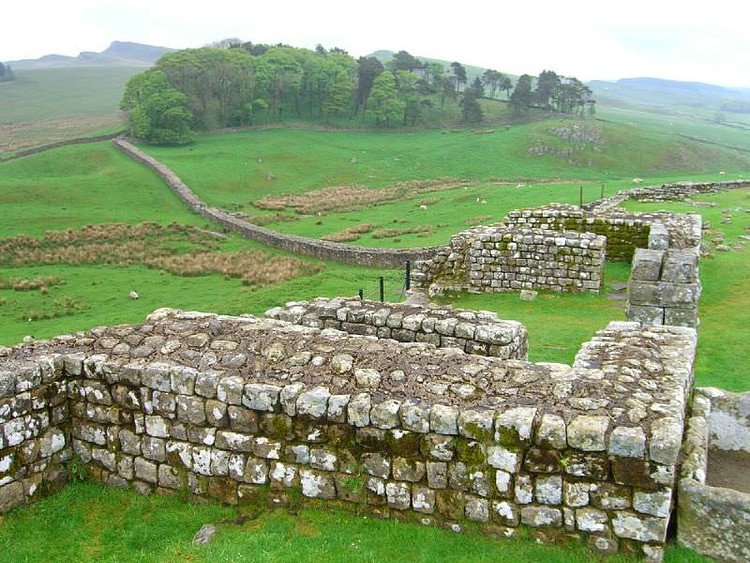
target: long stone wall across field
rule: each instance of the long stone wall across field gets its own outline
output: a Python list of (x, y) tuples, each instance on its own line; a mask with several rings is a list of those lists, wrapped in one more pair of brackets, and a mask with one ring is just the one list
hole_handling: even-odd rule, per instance
[(547, 540), (577, 533), (602, 552), (635, 549), (658, 561), (667, 535), (687, 395), (691, 386), (696, 337), (694, 329), (674, 327), (641, 328), (633, 323), (613, 323), (582, 347), (572, 366), (468, 355), (455, 349), (315, 329), (274, 320), (160, 310), (142, 324), (95, 329), (89, 333), (2, 350), (0, 361), (0, 507), (7, 509), (39, 496), (61, 481), (60, 463), (74, 456), (86, 464), (89, 475), (112, 486), (131, 487), (143, 493), (179, 491), (232, 504), (269, 500), (281, 506), (293, 497), (351, 502), (369, 514), (405, 518), (460, 530), (467, 520), (502, 534), (524, 525)]
[(403, 267), (406, 261), (425, 259), (435, 253), (433, 248), (421, 248), (400, 250), (396, 249), (380, 249), (356, 247), (338, 243), (279, 233), (251, 223), (221, 209), (209, 206), (204, 202), (168, 167), (139, 150), (133, 145), (122, 138), (118, 138), (113, 141), (118, 148), (136, 160), (148, 166), (157, 173), (183, 202), (194, 212), (228, 229), (239, 233), (243, 236), (291, 253), (317, 257), (321, 259), (363, 266), (397, 268)]

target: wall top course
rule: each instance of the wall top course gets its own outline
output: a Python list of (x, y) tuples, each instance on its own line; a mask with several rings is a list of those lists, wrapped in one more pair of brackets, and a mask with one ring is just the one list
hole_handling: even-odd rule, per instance
[[(169, 385), (172, 372), (195, 374), (195, 391), (206, 396), (222, 391), (230, 397), (237, 382), (259, 402), (267, 401), (269, 387), (273, 397), (294, 384), (295, 398), (303, 391), (318, 390), (318, 395), (359, 397), (366, 394), (368, 409), (392, 400), (432, 406), (442, 405), (458, 414), (468, 410), (501, 413), (530, 413), (529, 428), (535, 428), (546, 415), (557, 415), (574, 427), (568, 439), (590, 450), (645, 451), (646, 444), (622, 446), (622, 431), (611, 445), (609, 435), (618, 427), (639, 428), (648, 441), (648, 455), (655, 461), (668, 464), (678, 452), (671, 442), (679, 444), (686, 397), (692, 381), (692, 367), (696, 338), (694, 329), (668, 326), (640, 328), (636, 323), (612, 323), (583, 346), (572, 366), (471, 356), (457, 350), (350, 335), (336, 330), (320, 330), (252, 316), (237, 317), (159, 309), (142, 324), (93, 329), (90, 333), (6, 349), (0, 367), (0, 389), (17, 391), (37, 377), (27, 368), (41, 358), (53, 358), (62, 353), (66, 371), (104, 379), (115, 372), (125, 383), (144, 384), (155, 389)], [(279, 407), (272, 398), (271, 409)]]

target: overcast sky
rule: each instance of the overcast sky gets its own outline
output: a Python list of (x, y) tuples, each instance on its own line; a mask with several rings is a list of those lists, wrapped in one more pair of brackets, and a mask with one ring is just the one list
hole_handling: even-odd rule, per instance
[(3, 26), (0, 32), (0, 61), (35, 58), (52, 53), (75, 56), (81, 51), (103, 51), (114, 39), (177, 48), (199, 47), (224, 38), (235, 37), (255, 43), (286, 43), (297, 47), (340, 46), (356, 57), (381, 49), (406, 50), (412, 54), (491, 68), (507, 73), (536, 75), (546, 68), (584, 81), (646, 76), (750, 88), (750, 28), (744, 3), (739, 0), (712, 0), (708, 2), (661, 0), (632, 0), (617, 3), (605, 0), (580, 0), (573, 2), (542, 0), (495, 0), (488, 2), (397, 0), (362, 2), (354, 0), (216, 0), (205, 2), (185, 0), (8, 0), (2, 11)]

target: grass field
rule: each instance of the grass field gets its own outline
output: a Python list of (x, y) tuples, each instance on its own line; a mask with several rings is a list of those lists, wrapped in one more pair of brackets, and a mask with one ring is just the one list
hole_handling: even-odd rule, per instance
[(55, 69), (15, 70), (16, 80), (0, 84), (0, 157), (17, 150), (72, 138), (105, 133), (123, 128), (124, 117), (119, 110), (119, 102), (127, 80), (134, 74), (144, 69), (135, 67), (91, 67)]
[[(341, 563), (383, 561), (422, 561), (497, 562), (594, 563), (602, 560), (579, 541), (567, 544), (564, 548), (539, 544), (523, 529), (513, 537), (499, 539), (475, 532), (469, 527), (461, 534), (413, 523), (353, 516), (344, 511), (305, 509), (265, 511), (252, 508), (189, 504), (180, 499), (156, 496), (140, 497), (131, 492), (105, 488), (91, 483), (76, 483), (50, 498), (2, 517), (0, 529), (0, 562), (15, 563), (48, 560), (67, 563), (88, 561), (193, 562), (277, 562), (281, 561)], [(665, 554), (665, 563), (698, 563), (709, 561), (688, 550), (669, 545)], [(214, 540), (206, 546), (193, 546), (191, 542), (195, 533), (206, 523), (216, 524), (218, 532)], [(613, 563), (635, 562), (635, 557), (620, 555), (606, 559)]]

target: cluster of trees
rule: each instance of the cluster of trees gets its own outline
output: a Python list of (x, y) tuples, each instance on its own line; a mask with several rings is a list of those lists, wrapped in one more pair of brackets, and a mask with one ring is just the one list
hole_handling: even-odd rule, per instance
[(545, 70), (539, 74), (536, 78), (526, 74), (520, 76), (509, 99), (509, 103), (515, 114), (521, 114), (528, 111), (532, 108), (550, 112), (585, 115), (585, 113), (594, 113), (595, 103), (591, 89), (574, 77), (563, 77), (553, 71)]
[(0, 82), (9, 81), (16, 79), (11, 68), (11, 67), (0, 62)]
[[(167, 53), (150, 69), (131, 78), (122, 99), (121, 108), (129, 112), (131, 135), (157, 143), (185, 143), (192, 139), (193, 131), (291, 120), (326, 121), (357, 118), (384, 127), (438, 123), (449, 110), (460, 115), (464, 122), (474, 123), (483, 121), (482, 98), (497, 99), (503, 93), (507, 101), (526, 112), (535, 103), (540, 107), (554, 107), (559, 111), (569, 111), (572, 106), (558, 101), (563, 97), (550, 91), (544, 104), (541, 97), (529, 98), (527, 107), (517, 96), (509, 77), (495, 70), (487, 70), (469, 84), (466, 68), (456, 61), (447, 67), (441, 63), (422, 61), (405, 51), (399, 51), (385, 65), (376, 57), (353, 58), (343, 49), (318, 47), (314, 50), (296, 48), (282, 44), (271, 46), (228, 39), (208, 47)], [(569, 80), (560, 78), (559, 88), (567, 87)], [(547, 84), (540, 75), (539, 84)]]

